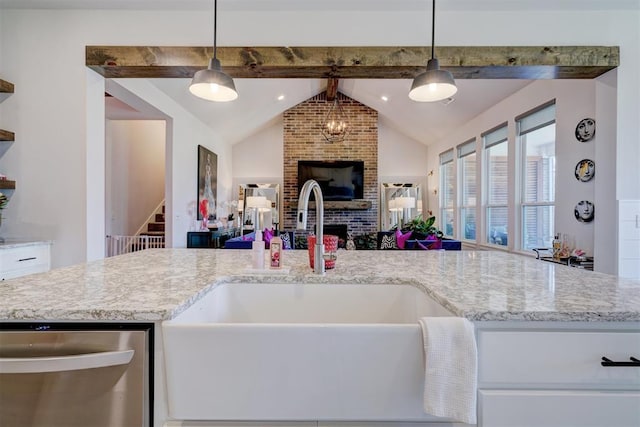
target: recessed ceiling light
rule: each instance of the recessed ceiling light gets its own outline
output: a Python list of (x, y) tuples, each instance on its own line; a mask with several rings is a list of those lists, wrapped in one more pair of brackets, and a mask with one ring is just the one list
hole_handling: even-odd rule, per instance
[(381, 100), (385, 102), (389, 101), (388, 100), (388, 97), (384, 95), (382, 97), (381, 95)]
[(281, 101), (285, 99), (285, 95), (282, 94), (278, 96), (277, 99), (277, 100)]

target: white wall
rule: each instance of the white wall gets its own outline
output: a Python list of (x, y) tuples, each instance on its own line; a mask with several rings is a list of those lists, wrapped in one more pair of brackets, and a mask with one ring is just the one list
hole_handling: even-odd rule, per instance
[[(595, 80), (595, 117), (597, 121), (597, 127), (594, 148), (596, 162), (596, 175), (594, 179), (594, 201), (596, 209), (594, 232), (594, 252), (595, 264), (594, 268), (598, 271), (628, 277), (640, 277), (636, 269), (634, 273), (627, 271), (622, 261), (614, 236), (618, 236), (618, 240), (625, 238), (618, 232), (623, 231), (616, 227), (618, 215), (617, 210), (613, 208), (617, 205), (615, 187), (617, 170), (616, 168), (617, 145), (613, 142), (617, 140), (616, 132), (617, 110), (616, 106), (617, 90), (617, 70), (612, 70)], [(636, 265), (640, 265), (640, 254), (635, 259)]]
[(268, 179), (271, 181), (262, 181), (265, 182), (283, 183), (283, 120), (281, 114), (270, 126), (244, 140), (234, 145), (232, 151), (233, 155), (232, 166), (234, 184), (253, 182), (257, 183), (256, 179)]
[[(0, 76), (16, 84), (16, 93), (0, 105), (0, 125), (16, 132), (18, 140), (0, 160), (0, 170), (16, 179), (18, 184), (2, 230), (8, 236), (48, 238), (54, 240), (53, 266), (62, 266), (85, 260), (89, 251), (87, 234), (97, 229), (87, 225), (89, 195), (99, 180), (88, 178), (86, 167), (88, 144), (97, 144), (94, 131), (89, 139), (87, 111), (91, 110), (84, 59), (84, 45), (116, 44), (131, 45), (211, 45), (211, 16), (203, 11), (35, 10), (7, 10), (0, 15)], [(640, 78), (640, 12), (636, 6), (634, 10), (607, 11), (586, 9), (537, 11), (497, 10), (445, 10), (438, 14), (438, 44), (445, 45), (616, 45), (621, 47), (621, 65), (618, 70), (616, 145), (616, 199), (640, 200), (640, 169), (636, 168), (640, 153)], [(308, 10), (303, 12), (226, 10), (219, 22), (219, 45), (241, 46), (246, 45), (425, 45), (429, 42), (423, 14), (415, 11)], [(178, 147), (168, 172), (177, 176), (170, 180), (170, 191), (178, 198), (173, 202), (175, 233), (182, 241), (189, 221), (177, 215), (187, 215), (189, 195), (194, 185), (193, 173), (195, 156), (191, 151), (193, 140), (184, 139), (179, 122), (175, 121), (168, 127)], [(197, 131), (211, 146), (225, 142), (215, 140), (215, 133), (208, 137)], [(231, 154), (218, 152), (220, 162), (231, 162)]]
[(165, 122), (154, 120), (108, 120), (106, 126), (106, 210), (107, 214), (106, 235), (134, 235), (164, 199), (165, 181)]

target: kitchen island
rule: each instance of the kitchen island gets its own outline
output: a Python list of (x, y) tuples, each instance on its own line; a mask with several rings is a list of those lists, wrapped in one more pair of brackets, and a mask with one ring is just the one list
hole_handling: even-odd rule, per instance
[[(458, 317), (464, 317), (476, 324), (479, 353), (479, 425), (507, 425), (495, 414), (504, 414), (504, 406), (516, 408), (522, 403), (539, 413), (532, 401), (540, 402), (541, 407), (550, 401), (578, 402), (585, 408), (606, 393), (604, 410), (608, 417), (626, 411), (620, 425), (640, 419), (626, 409), (640, 403), (640, 368), (619, 368), (613, 377), (608, 373), (598, 378), (565, 377), (552, 372), (537, 382), (542, 366), (530, 365), (530, 375), (511, 379), (500, 376), (500, 369), (510, 370), (508, 359), (485, 360), (483, 355), (516, 353), (528, 342), (532, 347), (527, 350), (549, 351), (551, 344), (559, 358), (570, 357), (574, 363), (585, 345), (615, 345), (619, 340), (615, 333), (624, 334), (622, 340), (635, 346), (640, 332), (640, 281), (626, 279), (538, 261), (530, 257), (494, 251), (339, 251), (336, 267), (322, 276), (314, 274), (308, 266), (307, 251), (284, 251), (284, 266), (290, 268), (289, 274), (251, 274), (247, 268), (251, 263), (251, 251), (196, 249), (154, 249), (64, 268), (7, 281), (0, 285), (0, 320), (5, 321), (63, 321), (154, 322), (159, 330), (162, 321), (172, 319), (221, 283), (230, 282), (279, 283), (349, 283), (413, 285)], [(161, 426), (166, 416), (163, 375), (156, 375), (155, 426)], [(156, 333), (156, 372), (163, 372), (163, 361), (161, 333)], [(618, 354), (614, 348), (597, 348), (597, 352), (610, 355), (612, 359), (628, 358), (631, 354)], [(580, 348), (566, 350), (557, 346), (571, 342)], [(509, 351), (497, 351), (501, 346), (509, 346)], [(558, 333), (565, 334), (557, 341)]]

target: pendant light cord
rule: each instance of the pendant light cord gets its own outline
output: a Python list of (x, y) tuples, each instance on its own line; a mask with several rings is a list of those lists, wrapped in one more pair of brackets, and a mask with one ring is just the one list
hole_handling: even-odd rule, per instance
[(217, 46), (216, 42), (217, 26), (217, 0), (214, 0), (214, 17), (213, 15), (214, 21), (214, 27), (213, 48), (213, 55), (214, 59), (217, 59)]
[(432, 0), (432, 40), (431, 55), (431, 59), (434, 59), (434, 55), (435, 35), (435, 0)]

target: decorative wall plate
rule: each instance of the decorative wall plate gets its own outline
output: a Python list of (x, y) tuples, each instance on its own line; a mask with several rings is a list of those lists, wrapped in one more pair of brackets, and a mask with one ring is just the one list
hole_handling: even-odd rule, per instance
[(595, 208), (592, 202), (584, 200), (577, 203), (574, 209), (574, 216), (579, 222), (583, 222), (587, 223), (593, 221), (594, 218)]
[(596, 129), (596, 124), (595, 119), (589, 118), (583, 118), (577, 125), (575, 131), (575, 136), (577, 140), (581, 142), (585, 142), (589, 141), (594, 138)]
[(575, 170), (574, 174), (577, 180), (583, 182), (588, 182), (594, 177), (595, 173), (595, 164), (592, 160), (588, 159), (583, 159), (576, 164)]

